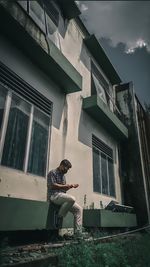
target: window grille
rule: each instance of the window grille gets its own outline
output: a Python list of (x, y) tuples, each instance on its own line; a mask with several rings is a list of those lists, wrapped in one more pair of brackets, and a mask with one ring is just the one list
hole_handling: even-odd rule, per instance
[(111, 158), (113, 158), (113, 150), (107, 145), (102, 141), (100, 139), (93, 135), (92, 138), (92, 145), (96, 148), (103, 152), (108, 156)]
[(48, 115), (51, 115), (52, 111), (52, 102), (45, 97), (31, 86), (11, 70), (2, 63), (0, 61), (0, 82), (1, 82), (9, 87), (9, 89), (10, 89), (17, 93), (25, 99), (39, 108), (43, 111)]

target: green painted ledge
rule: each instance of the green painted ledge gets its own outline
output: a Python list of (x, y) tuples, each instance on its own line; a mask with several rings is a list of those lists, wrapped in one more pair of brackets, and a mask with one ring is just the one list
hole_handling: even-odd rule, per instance
[(92, 35), (84, 39), (84, 42), (86, 46), (90, 52), (102, 69), (110, 81), (112, 85), (117, 84), (121, 82), (121, 80), (119, 76), (114, 68), (112, 64), (108, 58), (100, 44), (96, 38), (95, 35)]
[(114, 212), (106, 210), (100, 209), (91, 209), (89, 210), (84, 210), (83, 213), (83, 221), (84, 227), (136, 227), (137, 225), (136, 215), (135, 214), (119, 212)]
[[(82, 77), (80, 74), (67, 59), (55, 45), (50, 39), (46, 39), (44, 35), (30, 18), (16, 3), (12, 3), (6, 2), (3, 7), (0, 3), (0, 31), (11, 41), (29, 57), (33, 62), (35, 64), (59, 85), (65, 93), (70, 93), (77, 92), (82, 90)], [(43, 39), (38, 38), (41, 35)], [(36, 31), (36, 36), (34, 35)]]
[(83, 99), (83, 110), (84, 110), (99, 123), (100, 123), (100, 125), (107, 129), (111, 135), (118, 139), (118, 138), (122, 140), (128, 138), (128, 130), (124, 125), (118, 118), (114, 113), (112, 113), (105, 103), (96, 95), (94, 95)]

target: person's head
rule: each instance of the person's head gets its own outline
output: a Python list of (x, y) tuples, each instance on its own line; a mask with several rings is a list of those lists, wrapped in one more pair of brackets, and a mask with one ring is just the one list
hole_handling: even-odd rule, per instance
[(59, 166), (59, 170), (63, 173), (64, 173), (64, 174), (68, 172), (68, 171), (72, 166), (72, 165), (69, 160), (65, 159), (63, 160), (62, 160)]

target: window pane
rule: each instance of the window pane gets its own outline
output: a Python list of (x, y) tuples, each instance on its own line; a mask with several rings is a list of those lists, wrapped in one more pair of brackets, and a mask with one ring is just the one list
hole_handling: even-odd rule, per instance
[(97, 78), (96, 77), (92, 72), (92, 76), (93, 80), (96, 90), (98, 96), (106, 103), (107, 103), (105, 90), (104, 89)]
[(107, 194), (108, 196), (108, 181), (107, 166), (107, 161), (106, 157), (102, 152), (101, 154), (101, 163), (102, 177), (102, 192), (103, 194)]
[(114, 172), (113, 161), (110, 159), (108, 159), (108, 163), (109, 177), (109, 183), (110, 191), (110, 195), (115, 197), (115, 187)]
[(100, 194), (101, 190), (101, 186), (100, 173), (100, 164), (99, 151), (94, 148), (93, 149), (93, 186), (94, 192), (99, 192)]
[(30, 105), (23, 100), (18, 97), (14, 95), (12, 98), (11, 106), (10, 111), (5, 141), (2, 159), (2, 164), (6, 166), (12, 167), (21, 170), (23, 170), (23, 166), (25, 154), (26, 143), (27, 137), (28, 125), (30, 109)]
[(5, 103), (7, 92), (6, 88), (5, 90), (0, 84), (0, 134), (1, 132), (1, 128), (3, 119), (4, 109)]
[(29, 13), (34, 20), (40, 27), (45, 33), (45, 23), (44, 12), (43, 5), (42, 1), (38, 0), (39, 1), (29, 1)]
[(52, 22), (57, 26), (58, 26), (59, 20), (59, 13), (55, 6), (53, 2), (51, 1), (44, 0), (43, 3), (44, 1), (45, 9), (46, 13), (49, 18), (50, 18), (51, 22)]
[(32, 134), (30, 148), (29, 160), (28, 167), (28, 172), (39, 175), (40, 176), (45, 176), (46, 171), (47, 157), (48, 138), (49, 132), (49, 121), (50, 121), (49, 117), (44, 114), (38, 110), (36, 108), (34, 111), (33, 125), (32, 128)]
[(27, 12), (27, 1), (25, 0), (19, 0), (17, 1), (19, 5), (20, 4)]

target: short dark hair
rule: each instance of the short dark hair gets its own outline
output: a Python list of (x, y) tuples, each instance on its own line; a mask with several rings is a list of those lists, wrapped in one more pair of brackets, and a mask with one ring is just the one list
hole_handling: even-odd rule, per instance
[(69, 160), (65, 159), (61, 161), (60, 165), (62, 165), (66, 167), (71, 168), (72, 166), (72, 165)]

